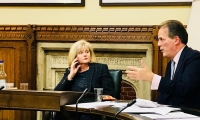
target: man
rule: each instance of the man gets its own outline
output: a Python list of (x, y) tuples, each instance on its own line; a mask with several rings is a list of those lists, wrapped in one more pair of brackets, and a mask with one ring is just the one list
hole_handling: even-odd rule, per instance
[(141, 80), (147, 81), (151, 83), (151, 90), (157, 90), (161, 93), (157, 100), (157, 102), (161, 104), (165, 104), (182, 107), (187, 107), (200, 109), (200, 52), (192, 49), (187, 46), (188, 38), (188, 34), (182, 23), (176, 20), (170, 20), (161, 24), (158, 34), (158, 45), (164, 57), (170, 58), (171, 60), (167, 65), (165, 76), (163, 77), (153, 73), (150, 68), (148, 68), (142, 60), (140, 68), (132, 66), (128, 66), (126, 72), (128, 77), (132, 79)]

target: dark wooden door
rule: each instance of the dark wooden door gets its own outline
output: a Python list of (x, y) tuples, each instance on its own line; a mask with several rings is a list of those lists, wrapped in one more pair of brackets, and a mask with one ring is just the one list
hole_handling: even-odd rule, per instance
[[(14, 83), (14, 87), (17, 87), (19, 90), (20, 84), (21, 83), (28, 83), (29, 85), (28, 89), (36, 90), (36, 76), (35, 74), (36, 68), (35, 69), (36, 63), (36, 51), (35, 46), (33, 43), (33, 36), (30, 40), (27, 36), (33, 31), (29, 31), (29, 27), (27, 26), (9, 26), (11, 27), (5, 26), (0, 26), (0, 60), (4, 60), (4, 71), (5, 71), (7, 75), (7, 80), (5, 80), (9, 83)], [(36, 120), (36, 112), (34, 111), (10, 110), (0, 110), (0, 120)]]

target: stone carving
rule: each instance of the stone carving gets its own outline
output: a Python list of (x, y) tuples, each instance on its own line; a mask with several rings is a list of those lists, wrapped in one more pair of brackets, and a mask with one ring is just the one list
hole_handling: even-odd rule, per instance
[(107, 57), (97, 57), (97, 62), (99, 63), (103, 63), (109, 65), (126, 66), (124, 67), (131, 65), (136, 66), (140, 66), (140, 64), (141, 58), (121, 58)]
[(68, 56), (52, 56), (53, 62), (53, 64), (68, 64), (67, 57)]
[(61, 79), (62, 79), (65, 72), (64, 73), (65, 69), (62, 70), (64, 71), (57, 71), (56, 74), (56, 86), (58, 84)]

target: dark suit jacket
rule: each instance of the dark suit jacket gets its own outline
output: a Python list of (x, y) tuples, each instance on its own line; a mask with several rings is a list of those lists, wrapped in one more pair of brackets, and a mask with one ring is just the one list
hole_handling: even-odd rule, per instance
[[(89, 66), (92, 74), (91, 75), (87, 80), (89, 92), (93, 93), (94, 92), (94, 88), (103, 88), (103, 94), (106, 95), (110, 95), (114, 97), (115, 97), (114, 85), (114, 81), (113, 81), (108, 69), (108, 66), (106, 64), (94, 63), (90, 63)], [(67, 77), (69, 73), (70, 72), (68, 68), (67, 68), (63, 77), (56, 87), (55, 86), (54, 90), (63, 91), (71, 91), (73, 83), (74, 83), (73, 80), (69, 82)]]
[(171, 70), (171, 62), (169, 62), (167, 66), (166, 71), (165, 77), (162, 77), (159, 86), (158, 91), (162, 94), (157, 98), (158, 103), (184, 107), (188, 107), (200, 109), (200, 52), (192, 49), (186, 46), (185, 47), (182, 52), (175, 72), (173, 80), (170, 80)]

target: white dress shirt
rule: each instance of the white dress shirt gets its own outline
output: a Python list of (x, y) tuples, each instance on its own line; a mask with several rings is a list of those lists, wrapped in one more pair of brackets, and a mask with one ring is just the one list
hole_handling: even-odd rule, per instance
[[(158, 87), (160, 83), (161, 77), (160, 75), (154, 74), (153, 79), (152, 78), (151, 90), (158, 90)], [(175, 73), (178, 63), (180, 56), (185, 46), (175, 55), (176, 56), (172, 59), (175, 61), (175, 65), (174, 72)]]

